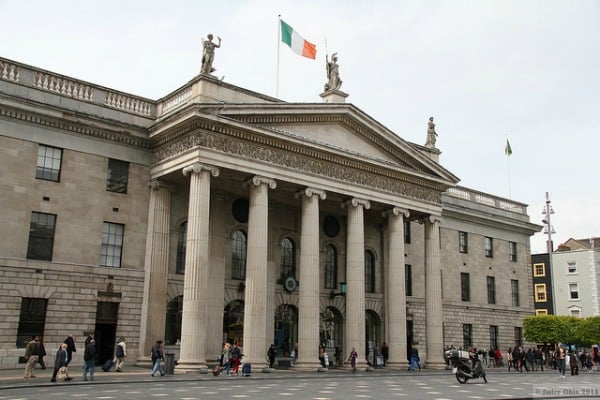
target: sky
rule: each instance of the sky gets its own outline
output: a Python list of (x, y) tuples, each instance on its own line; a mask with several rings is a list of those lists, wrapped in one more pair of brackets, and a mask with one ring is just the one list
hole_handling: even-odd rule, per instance
[[(404, 139), (419, 144), (425, 144), (428, 118), (433, 115), (438, 135), (436, 146), (441, 150), (440, 163), (460, 179), (459, 185), (527, 204), (531, 222), (541, 225), (548, 191), (554, 213), (551, 217), (554, 247), (568, 239), (600, 237), (600, 189), (597, 158), (600, 154), (600, 0), (362, 0), (280, 0), (160, 1), (0, 0), (0, 57), (158, 101), (199, 74), (202, 55), (202, 39), (211, 33), (222, 38), (222, 46), (215, 51), (214, 74), (228, 83), (293, 102), (321, 102), (320, 94), (326, 81), (325, 56), (337, 52), (342, 91), (349, 93), (347, 100)], [(300, 57), (278, 42), (279, 16), (303, 37), (317, 45), (317, 60)], [(531, 238), (531, 252), (545, 253), (547, 236), (540, 232)], [(504, 151), (507, 138), (513, 150), (509, 158)]]

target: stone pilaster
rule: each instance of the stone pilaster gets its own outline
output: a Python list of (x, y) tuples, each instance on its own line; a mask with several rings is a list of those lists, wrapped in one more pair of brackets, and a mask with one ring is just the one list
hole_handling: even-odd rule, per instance
[(167, 304), (168, 265), (169, 253), (169, 243), (170, 223), (171, 195), (168, 187), (158, 180), (153, 180), (149, 182), (150, 192), (148, 223), (145, 256), (145, 265), (144, 292), (142, 308), (138, 364), (150, 363), (149, 350), (156, 340), (163, 339), (165, 331), (165, 319)]
[(445, 368), (445, 363), (443, 357), (443, 330), (442, 301), (441, 272), (440, 245), (440, 235), (439, 231), (440, 223), (439, 217), (431, 216), (425, 220), (425, 300), (426, 322), (426, 368), (441, 369)]
[(183, 174), (190, 177), (190, 185), (186, 250), (181, 341), (180, 358), (176, 368), (181, 371), (194, 371), (207, 372), (206, 357), (207, 325), (209, 321), (207, 317), (209, 298), (208, 284), (209, 278), (209, 236), (210, 198), (210, 177), (219, 175), (218, 168), (197, 163), (183, 169)]
[(252, 363), (253, 370), (261, 370), (267, 367), (266, 358), (267, 351), (265, 333), (267, 329), (266, 324), (268, 276), (267, 264), (268, 260), (268, 188), (276, 189), (276, 182), (269, 178), (254, 176), (249, 183), (250, 189), (248, 235), (245, 295), (243, 352), (245, 356), (243, 362)]
[(364, 209), (370, 209), (370, 201), (355, 198), (342, 204), (348, 208), (347, 217), (347, 242), (346, 249), (347, 253), (346, 266), (347, 275), (346, 280), (347, 285), (346, 302), (346, 318), (345, 335), (346, 359), (354, 346), (359, 356), (358, 369), (367, 369), (365, 341), (365, 276), (364, 253), (365, 249), (364, 232)]
[(388, 332), (389, 359), (386, 366), (396, 369), (406, 369), (407, 365), (406, 320), (405, 263), (404, 228), (404, 218), (409, 216), (409, 211), (395, 206), (393, 209), (385, 213), (388, 218), (389, 239), (388, 250), (388, 274), (385, 283), (385, 290), (388, 322), (386, 324)]
[(320, 290), (319, 231), (319, 199), (324, 200), (327, 194), (323, 191), (310, 188), (296, 193), (296, 197), (302, 197), (302, 210), (300, 248), (301, 249), (299, 271), (299, 308), (298, 357), (295, 369), (317, 371), (320, 366), (318, 358), (320, 313), (319, 296)]

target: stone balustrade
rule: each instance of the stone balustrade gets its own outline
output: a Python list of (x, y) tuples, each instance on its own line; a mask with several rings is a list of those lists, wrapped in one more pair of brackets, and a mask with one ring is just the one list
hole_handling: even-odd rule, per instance
[(34, 86), (42, 89), (78, 99), (86, 101), (93, 101), (94, 89), (89, 85), (84, 84), (78, 81), (51, 74), (37, 71), (34, 75)]
[(158, 115), (161, 115), (177, 107), (182, 104), (185, 104), (191, 98), (192, 94), (192, 87), (188, 86), (178, 91), (177, 92), (161, 101), (158, 106)]
[(145, 101), (133, 96), (131, 96), (116, 92), (106, 91), (105, 101), (104, 104), (111, 107), (138, 114), (145, 116), (153, 116), (153, 110), (152, 103)]
[(458, 186), (447, 189), (446, 195), (447, 194), (453, 197), (459, 198), (481, 204), (526, 215), (527, 211), (524, 204), (512, 201), (470, 189)]
[(0, 79), (10, 81), (19, 82), (20, 70), (19, 66), (0, 59)]

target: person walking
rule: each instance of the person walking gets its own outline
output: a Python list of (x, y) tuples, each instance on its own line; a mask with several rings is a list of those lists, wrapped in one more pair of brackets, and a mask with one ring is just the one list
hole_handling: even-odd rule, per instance
[(83, 381), (88, 381), (87, 377), (88, 371), (90, 376), (90, 381), (94, 381), (95, 361), (96, 354), (95, 339), (91, 338), (85, 346), (83, 360), (84, 360), (83, 373)]
[(40, 364), (41, 370), (45, 370), (47, 367), (43, 358), (47, 355), (44, 344), (43, 345), (43, 340), (44, 339), (40, 338), (39, 345), (38, 357), (38, 361), (36, 361)]
[[(57, 382), (57, 376), (61, 368), (67, 368), (68, 362), (68, 344), (64, 343), (60, 345), (60, 346), (56, 354), (53, 373), (52, 377), (50, 382)], [(71, 380), (67, 374), (67, 380)]]
[(358, 354), (355, 348), (356, 347), (352, 347), (348, 360), (350, 363), (352, 368), (352, 372), (355, 373), (357, 370), (357, 366), (356, 368), (358, 358)]
[(416, 348), (414, 344), (411, 346), (410, 353), (410, 360), (409, 371), (415, 371), (415, 366), (418, 366), (419, 370), (420, 373), (421, 369), (421, 366), (420, 366), (418, 349)]
[(561, 377), (561, 378), (565, 378), (566, 360), (566, 352), (561, 341), (560, 343), (559, 341), (557, 350), (558, 356), (558, 366)]
[(165, 376), (165, 373), (160, 362), (164, 360), (163, 340), (157, 340), (155, 344), (152, 346), (151, 353), (151, 357), (153, 365), (151, 376), (155, 377), (156, 372), (159, 371), (161, 376)]
[(24, 357), (26, 361), (25, 371), (24, 374), (24, 379), (35, 378), (33, 374), (35, 368), (35, 364), (38, 362), (39, 352), (39, 340), (40, 340), (39, 336), (35, 336), (32, 340), (28, 342), (25, 348), (25, 353)]
[(126, 346), (125, 339), (124, 337), (120, 337), (117, 341), (115, 352), (115, 355), (117, 359), (116, 368), (116, 372), (122, 372), (122, 368), (127, 354), (126, 351)]
[(230, 376), (230, 371), (232, 360), (232, 353), (231, 344), (227, 342), (226, 342), (223, 347), (221, 364), (223, 368), (226, 372), (226, 376)]
[(267, 353), (269, 362), (269, 368), (273, 368), (275, 360), (276, 352), (275, 346), (272, 343), (269, 348)]
[(68, 366), (72, 359), (72, 353), (76, 352), (75, 340), (73, 337), (72, 333), (69, 333), (67, 337), (66, 339), (65, 337), (64, 343), (67, 344), (67, 361), (65, 366)]
[(389, 347), (386, 342), (383, 342), (382, 346), (381, 347), (381, 354), (383, 358), (384, 364), (384, 366), (388, 364), (387, 363), (389, 356)]

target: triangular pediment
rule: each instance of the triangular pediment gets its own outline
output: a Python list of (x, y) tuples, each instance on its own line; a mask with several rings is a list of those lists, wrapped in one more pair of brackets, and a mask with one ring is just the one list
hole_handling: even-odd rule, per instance
[(328, 148), (337, 153), (364, 163), (371, 163), (393, 169), (415, 174), (456, 185), (459, 179), (425, 154), (429, 152), (440, 153), (435, 149), (428, 149), (406, 141), (355, 107), (350, 104), (304, 104), (274, 104), (254, 106), (246, 104), (237, 106), (231, 105), (221, 111), (220, 114), (248, 124)]

